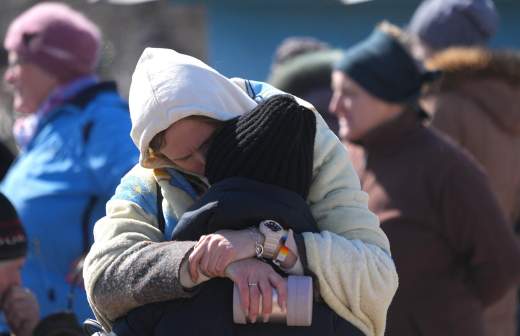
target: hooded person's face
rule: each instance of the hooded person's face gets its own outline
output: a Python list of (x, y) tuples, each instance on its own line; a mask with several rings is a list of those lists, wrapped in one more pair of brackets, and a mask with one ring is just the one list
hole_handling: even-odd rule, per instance
[(202, 119), (189, 117), (180, 120), (171, 125), (165, 132), (164, 138), (165, 142), (163, 146), (158, 152), (165, 156), (177, 166), (182, 169), (188, 172), (203, 176), (205, 172), (206, 154), (209, 144), (210, 139), (217, 127), (217, 124)]

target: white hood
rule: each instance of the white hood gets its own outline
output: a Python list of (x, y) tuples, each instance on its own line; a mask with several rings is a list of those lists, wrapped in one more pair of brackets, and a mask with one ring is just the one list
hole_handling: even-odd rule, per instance
[(140, 151), (140, 164), (146, 168), (155, 168), (164, 165), (149, 157), (148, 146), (154, 136), (180, 119), (194, 115), (200, 115), (219, 120), (227, 120), (251, 110), (256, 106), (256, 102), (252, 99), (240, 88), (231, 81), (198, 59), (182, 54), (170, 49), (152, 48), (146, 48), (140, 58), (133, 73), (129, 96), (129, 105), (132, 124), (131, 137)]

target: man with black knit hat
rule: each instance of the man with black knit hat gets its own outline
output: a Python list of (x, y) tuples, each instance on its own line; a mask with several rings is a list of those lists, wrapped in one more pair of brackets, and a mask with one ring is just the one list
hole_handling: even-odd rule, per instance
[(20, 271), (24, 263), (27, 250), (27, 241), (25, 232), (21, 224), (14, 208), (10, 202), (4, 195), (0, 193), (0, 308), (12, 333), (18, 336), (32, 335), (34, 329), (38, 323), (39, 319), (39, 307), (35, 297), (29, 290), (21, 286), (21, 280)]

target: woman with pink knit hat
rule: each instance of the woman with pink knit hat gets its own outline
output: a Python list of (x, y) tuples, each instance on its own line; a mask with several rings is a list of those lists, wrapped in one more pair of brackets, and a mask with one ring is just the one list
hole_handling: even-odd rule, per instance
[(137, 153), (129, 138), (130, 124), (127, 105), (118, 94), (114, 83), (100, 81), (95, 72), (99, 57), (101, 34), (98, 28), (86, 17), (64, 4), (45, 2), (32, 7), (17, 17), (10, 25), (5, 36), (4, 45), (9, 54), (9, 64), (3, 79), (12, 91), (14, 108), (20, 114), (14, 125), (14, 135), (21, 153), (3, 181), (0, 188), (13, 203), (28, 233), (29, 247), (26, 265), (22, 273), (23, 281), (35, 294), (41, 307), (42, 318), (57, 311), (73, 310), (81, 320), (92, 314), (87, 302), (80, 273), (75, 266), (89, 248), (93, 223), (104, 214), (105, 203), (112, 195), (119, 180), (137, 160)]

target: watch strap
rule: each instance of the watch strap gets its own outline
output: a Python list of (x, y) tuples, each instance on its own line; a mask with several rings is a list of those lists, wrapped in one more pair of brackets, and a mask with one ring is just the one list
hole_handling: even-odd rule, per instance
[(282, 267), (283, 262), (285, 261), (289, 253), (289, 248), (288, 248), (284, 245), (282, 245), (273, 261), (277, 266)]

